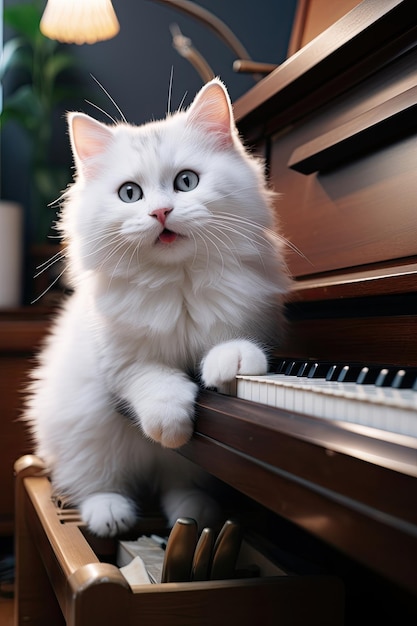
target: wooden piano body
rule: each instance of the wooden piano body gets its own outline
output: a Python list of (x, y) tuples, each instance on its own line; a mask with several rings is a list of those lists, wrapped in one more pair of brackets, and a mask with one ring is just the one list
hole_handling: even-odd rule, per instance
[[(275, 205), (283, 233), (294, 247), (288, 250), (288, 265), (296, 281), (288, 303), (288, 333), (285, 345), (277, 348), (277, 356), (417, 367), (417, 24), (414, 0), (366, 0), (288, 60), (234, 104), (239, 127), (249, 144), (266, 159), (271, 182), (279, 194)], [(240, 492), (254, 508), (251, 529), (274, 546), (274, 554), (288, 562), (290, 568), (338, 575), (346, 587), (345, 623), (357, 625), (383, 623), (415, 624), (417, 616), (417, 450), (415, 438), (397, 437), (365, 426), (357, 427), (204, 391), (198, 402), (195, 436), (180, 452)], [(244, 592), (231, 584), (212, 588), (153, 590), (153, 598), (133, 599), (123, 585), (116, 590), (120, 623), (164, 624), (163, 609), (158, 621), (150, 621), (149, 600), (178, 616), (165, 623), (189, 624), (181, 617), (185, 601), (201, 617), (193, 623), (254, 623), (300, 623), (289, 614), (281, 619), (278, 589), (247, 584)], [(48, 573), (62, 606), (72, 606), (85, 581), (77, 567), (85, 566), (74, 544), (67, 545), (72, 566), (45, 520), (40, 524), (35, 502), (35, 480), (45, 483), (46, 478), (26, 477), (20, 474), (18, 505), (26, 507), (26, 523), (18, 509), (18, 579), (22, 584), (18, 597), (18, 625), (33, 608), (34, 590), (24, 571), (29, 552)], [(323, 603), (330, 609), (325, 617), (312, 611), (306, 624), (340, 623), (338, 587), (330, 587)], [(117, 587), (104, 570), (83, 587), (111, 615), (106, 589)], [(222, 614), (213, 607), (247, 601), (252, 596), (252, 612)], [(39, 578), (40, 589), (50, 588), (44, 573)], [(273, 596), (277, 601), (272, 613), (264, 609)], [(205, 622), (195, 607), (209, 607)], [(136, 601), (137, 621), (130, 614)], [(30, 530), (27, 519), (39, 530)], [(41, 557), (34, 546), (39, 541)], [(87, 550), (87, 560), (96, 558)]]
[[(241, 132), (266, 160), (271, 183), (277, 192), (276, 211), (285, 237), (303, 254), (288, 248), (288, 264), (295, 281), (288, 305), (288, 331), (285, 345), (278, 347), (276, 356), (384, 366), (417, 366), (417, 22), (412, 1), (365, 1), (302, 49), (235, 103), (235, 112)], [(279, 520), (290, 523), (291, 532), (298, 528), (294, 543), (307, 539), (319, 562), (332, 562), (331, 571), (344, 572), (348, 591), (346, 623), (413, 623), (417, 615), (417, 447), (415, 437), (397, 437), (372, 428), (321, 419), (207, 392), (200, 397), (196, 435), (183, 453), (275, 514), (269, 534), (279, 541)]]

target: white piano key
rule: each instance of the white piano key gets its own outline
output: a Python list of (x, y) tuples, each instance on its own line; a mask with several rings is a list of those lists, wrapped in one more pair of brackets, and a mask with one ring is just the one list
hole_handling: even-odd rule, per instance
[(307, 395), (307, 394), (304, 389), (299, 389), (295, 388), (293, 389), (294, 399), (294, 411), (297, 412), (301, 413), (305, 412), (304, 405), (304, 401)]
[(262, 404), (267, 404), (268, 402), (268, 386), (265, 381), (260, 381), (259, 386), (259, 402)]
[(281, 385), (279, 385), (274, 382), (277, 406), (282, 407), (280, 408), (285, 408), (285, 387)]
[(393, 432), (417, 437), (417, 392), (407, 389), (395, 389), (330, 381), (323, 379), (311, 379), (279, 374), (265, 375), (267, 376), (237, 376), (237, 396), (243, 398), (290, 411), (335, 421), (344, 421)]
[(260, 395), (259, 393), (260, 385), (259, 381), (254, 381), (250, 390), (251, 391), (250, 396), (252, 401), (257, 402), (261, 401), (260, 400)]
[(273, 384), (267, 384), (267, 382), (265, 386), (267, 390), (267, 405), (272, 407), (277, 406), (277, 393), (276, 395), (277, 386)]

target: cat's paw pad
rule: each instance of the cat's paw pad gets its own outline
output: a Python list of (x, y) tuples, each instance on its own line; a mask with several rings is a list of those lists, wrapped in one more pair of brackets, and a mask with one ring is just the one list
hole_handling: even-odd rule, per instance
[(101, 537), (112, 537), (126, 532), (133, 526), (137, 518), (136, 508), (133, 502), (127, 498), (117, 493), (97, 493), (84, 500), (80, 506), (80, 510), (83, 521), (87, 524), (90, 531), (94, 534)]
[(177, 448), (187, 443), (192, 436), (193, 430), (194, 405), (197, 392), (197, 386), (189, 380), (182, 377), (172, 377), (168, 380), (164, 380), (161, 384), (157, 395), (150, 400), (146, 409), (140, 411), (142, 429), (147, 436), (164, 447)]
[(236, 340), (220, 344), (211, 349), (203, 360), (201, 369), (203, 384), (208, 387), (217, 387), (224, 383), (231, 381), (239, 374), (254, 375), (264, 375), (267, 371), (267, 359), (264, 353), (258, 346), (247, 340)]

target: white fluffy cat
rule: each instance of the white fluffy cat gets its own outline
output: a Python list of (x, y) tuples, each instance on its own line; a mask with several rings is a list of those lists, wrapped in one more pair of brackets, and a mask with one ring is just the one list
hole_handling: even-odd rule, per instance
[[(139, 127), (124, 123), (108, 126), (80, 113), (69, 114), (70, 138), (76, 166), (76, 180), (67, 192), (59, 226), (67, 243), (68, 265), (74, 291), (64, 305), (34, 370), (26, 414), (38, 444), (36, 451), (48, 464), (56, 491), (65, 495), (78, 507), (90, 530), (99, 535), (114, 535), (130, 528), (140, 514), (140, 491), (159, 493), (161, 506), (171, 525), (180, 516), (196, 517), (201, 526), (212, 524), (217, 506), (201, 488), (198, 470), (190, 473), (189, 464), (169, 448), (179, 448), (191, 438), (198, 381), (211, 388), (242, 374), (264, 374), (268, 368), (264, 349), (276, 342), (282, 331), (281, 299), (289, 284), (278, 237), (272, 234), (271, 194), (266, 188), (261, 163), (246, 152), (236, 133), (229, 96), (220, 81), (215, 80), (202, 87), (189, 109)], [(116, 409), (123, 402), (135, 416), (130, 420)]]

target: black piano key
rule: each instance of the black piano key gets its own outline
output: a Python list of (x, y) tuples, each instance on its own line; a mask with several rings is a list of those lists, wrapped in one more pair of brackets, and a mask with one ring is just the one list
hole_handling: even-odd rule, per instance
[(344, 365), (338, 374), (337, 381), (340, 382), (356, 382), (360, 373), (363, 367), (359, 365)]
[(358, 384), (374, 384), (381, 370), (382, 369), (374, 366), (366, 366), (361, 369), (356, 382)]
[(277, 374), (284, 374), (286, 369), (288, 365), (288, 360), (280, 360), (276, 365), (276, 367), (274, 368)]
[(297, 372), (297, 377), (306, 377), (310, 366), (310, 364), (309, 362), (305, 362), (301, 364)]
[(307, 373), (307, 377), (309, 378), (318, 377), (315, 375), (319, 367), (319, 363), (315, 363), (317, 362), (310, 364), (310, 366)]
[(396, 371), (395, 369), (382, 368), (380, 371), (375, 381), (375, 386), (380, 387), (390, 387), (395, 377)]
[(310, 363), (299, 360), (288, 360), (290, 359), (282, 360), (284, 359), (278, 361), (273, 364), (273, 371), (278, 374), (297, 376), (306, 376), (307, 374), (305, 370), (310, 366)]
[(327, 372), (329, 371), (330, 365), (329, 363), (319, 362), (314, 362), (310, 367), (307, 374), (307, 378), (326, 378)]
[(293, 366), (294, 368), (294, 363), (296, 363), (292, 360), (286, 360), (285, 362), (285, 366), (283, 369), (282, 374), (287, 375), (288, 375), (287, 372), (290, 371)]
[(332, 364), (329, 368), (327, 373), (325, 377), (327, 382), (328, 381), (337, 381), (339, 375), (343, 367), (343, 365)]
[(349, 366), (346, 365), (342, 367), (337, 376), (337, 382), (346, 382), (345, 380), (348, 372), (349, 370)]
[(417, 386), (417, 370), (413, 368), (407, 369), (400, 369), (396, 372), (391, 384), (392, 388), (399, 389), (413, 389), (416, 384)]
[(406, 370), (402, 369), (397, 371), (393, 379), (391, 386), (394, 388), (403, 388), (403, 384), (405, 380), (406, 374)]
[(304, 361), (300, 359), (280, 359), (274, 362), (274, 371), (279, 374), (283, 374), (287, 376), (305, 377), (313, 379), (322, 378), (328, 381), (347, 382), (355, 382), (358, 384), (371, 384), (381, 387), (390, 387), (398, 389), (412, 389), (417, 391), (417, 368), (382, 367), (377, 365), (365, 366), (356, 363), (352, 364), (341, 364), (322, 361)]
[(287, 366), (285, 370), (284, 374), (288, 376), (293, 376), (297, 375), (297, 372), (302, 362), (298, 361), (290, 361)]

